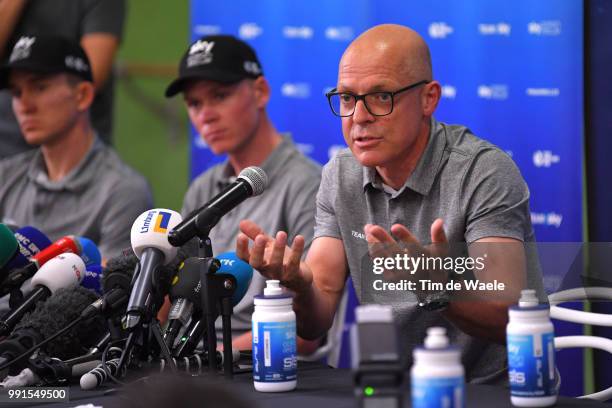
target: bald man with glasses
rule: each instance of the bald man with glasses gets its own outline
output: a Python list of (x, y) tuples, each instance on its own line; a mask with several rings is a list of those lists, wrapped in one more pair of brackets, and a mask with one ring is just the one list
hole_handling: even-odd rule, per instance
[[(482, 383), (506, 382), (505, 328), (508, 306), (516, 301), (522, 288), (535, 288), (541, 297), (544, 293), (536, 254), (526, 244), (535, 240), (530, 218), (528, 188), (512, 159), (499, 148), (477, 137), (466, 127), (438, 122), (433, 116), (441, 96), (441, 86), (433, 77), (429, 50), (423, 39), (411, 29), (397, 25), (381, 25), (369, 29), (350, 44), (340, 60), (337, 87), (326, 95), (333, 113), (341, 119), (342, 130), (348, 149), (341, 151), (325, 166), (317, 198), (314, 240), (304, 261), (300, 261), (305, 239), (299, 236), (289, 242), (284, 231), (265, 231), (252, 221), (243, 221), (237, 241), (237, 254), (267, 277), (276, 279), (296, 293), (294, 303), (298, 324), (298, 334), (306, 338), (319, 336), (330, 327), (343, 292), (346, 280), (350, 276), (361, 303), (391, 304), (400, 333), (406, 365), (410, 365), (413, 347), (422, 344), (427, 327), (445, 326), (452, 343), (460, 347), (468, 381)], [(464, 282), (489, 283), (470, 291)]]

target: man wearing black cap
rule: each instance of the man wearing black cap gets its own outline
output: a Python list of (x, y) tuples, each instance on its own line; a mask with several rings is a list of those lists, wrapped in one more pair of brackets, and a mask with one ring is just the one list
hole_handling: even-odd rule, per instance
[(8, 88), (12, 95), (12, 106), (26, 142), (39, 148), (0, 161), (0, 218), (17, 225), (34, 225), (53, 239), (69, 234), (84, 236), (96, 241), (104, 258), (112, 257), (130, 244), (130, 229), (134, 219), (152, 206), (152, 197), (146, 180), (122, 162), (116, 153), (100, 141), (91, 125), (89, 111), (95, 92), (89, 60), (79, 45), (61, 37), (41, 36), (23, 36), (17, 41), (6, 64), (0, 68), (0, 89)]
[[(254, 51), (249, 45), (231, 36), (216, 35), (202, 38), (191, 44), (180, 63), (179, 77), (168, 86), (165, 96), (170, 97), (182, 92), (191, 122), (211, 150), (216, 154), (227, 154), (227, 161), (208, 170), (192, 183), (185, 197), (182, 212), (184, 216), (208, 201), (230, 182), (246, 167), (254, 165), (262, 167), (269, 177), (269, 186), (262, 195), (246, 201), (222, 218), (210, 235), (214, 253), (234, 250), (240, 220), (250, 218), (277, 231), (282, 225), (291, 237), (303, 234), (308, 245), (313, 232), (316, 193), (320, 180), (320, 167), (299, 152), (288, 136), (282, 137), (274, 127), (265, 110), (270, 96), (270, 87), (263, 75), (262, 68)], [(234, 348), (247, 349), (251, 347), (250, 325), (253, 308), (253, 296), (261, 293), (266, 281), (259, 273), (255, 273), (247, 294), (235, 308), (232, 323), (234, 334)], [(312, 349), (312, 344), (298, 343), (299, 351), (306, 352)], [(192, 254), (197, 255), (194, 244)]]

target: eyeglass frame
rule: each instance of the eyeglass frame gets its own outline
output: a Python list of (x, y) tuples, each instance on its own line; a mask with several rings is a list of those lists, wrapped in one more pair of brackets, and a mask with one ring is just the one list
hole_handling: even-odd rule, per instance
[[(366, 109), (371, 115), (379, 117), (389, 115), (393, 112), (394, 106), (394, 97), (398, 94), (431, 82), (430, 80), (422, 80), (417, 82), (395, 91), (378, 91), (361, 94), (353, 94), (349, 92), (337, 92), (337, 88), (334, 88), (325, 94), (328, 100), (329, 106), (335, 116), (342, 117), (350, 117), (354, 115), (358, 101), (362, 100)], [(365, 100), (366, 96), (372, 95), (375, 94), (389, 94), (391, 97), (391, 108), (389, 112), (385, 114), (374, 114), (369, 108)], [(331, 98), (336, 95), (341, 95), (344, 94), (350, 95), (356, 100), (352, 112), (348, 115), (341, 115), (335, 112), (332, 103)]]

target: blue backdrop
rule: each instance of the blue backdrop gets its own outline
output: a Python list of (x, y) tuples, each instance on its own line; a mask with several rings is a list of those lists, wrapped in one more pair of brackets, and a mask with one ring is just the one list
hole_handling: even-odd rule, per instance
[[(391, 1), (387, 0), (291, 1), (272, 0), (219, 2), (192, 0), (191, 30), (192, 40), (207, 34), (225, 33), (236, 35), (248, 42), (256, 49), (273, 92), (268, 111), (278, 130), (290, 133), (305, 153), (324, 164), (337, 148), (344, 147), (339, 120), (331, 114), (324, 93), (335, 85), (339, 58), (349, 42), (366, 29), (379, 23), (397, 23), (410, 26), (421, 34), (430, 46), (435, 78), (443, 85), (443, 97), (435, 116), (440, 121), (465, 124), (478, 136), (490, 140), (511, 154), (530, 187), (532, 219), (538, 241), (582, 241), (583, 89), (583, 3), (577, 0), (516, 0), (512, 1), (472, 0)], [(560, 362), (564, 394), (575, 395), (581, 392), (582, 364), (581, 351), (563, 351)], [(204, 145), (197, 134), (192, 133), (192, 178), (218, 161)], [(581, 329), (557, 325), (559, 334), (580, 333)]]

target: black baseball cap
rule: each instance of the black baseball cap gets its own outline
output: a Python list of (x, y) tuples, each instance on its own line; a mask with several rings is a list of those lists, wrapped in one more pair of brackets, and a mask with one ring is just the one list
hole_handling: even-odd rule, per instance
[(92, 74), (89, 59), (79, 44), (63, 37), (53, 36), (26, 35), (19, 38), (11, 51), (8, 61), (0, 67), (0, 89), (8, 88), (8, 79), (10, 71), (14, 69), (21, 69), (39, 73), (69, 73), (81, 78), (86, 81), (93, 82)]
[(200, 38), (190, 45), (180, 62), (179, 69), (179, 76), (166, 88), (165, 97), (171, 97), (183, 91), (185, 85), (189, 80), (198, 79), (211, 80), (226, 83), (235, 83), (248, 78), (255, 79), (263, 74), (261, 65), (254, 50), (246, 42), (229, 35), (211, 35)]

